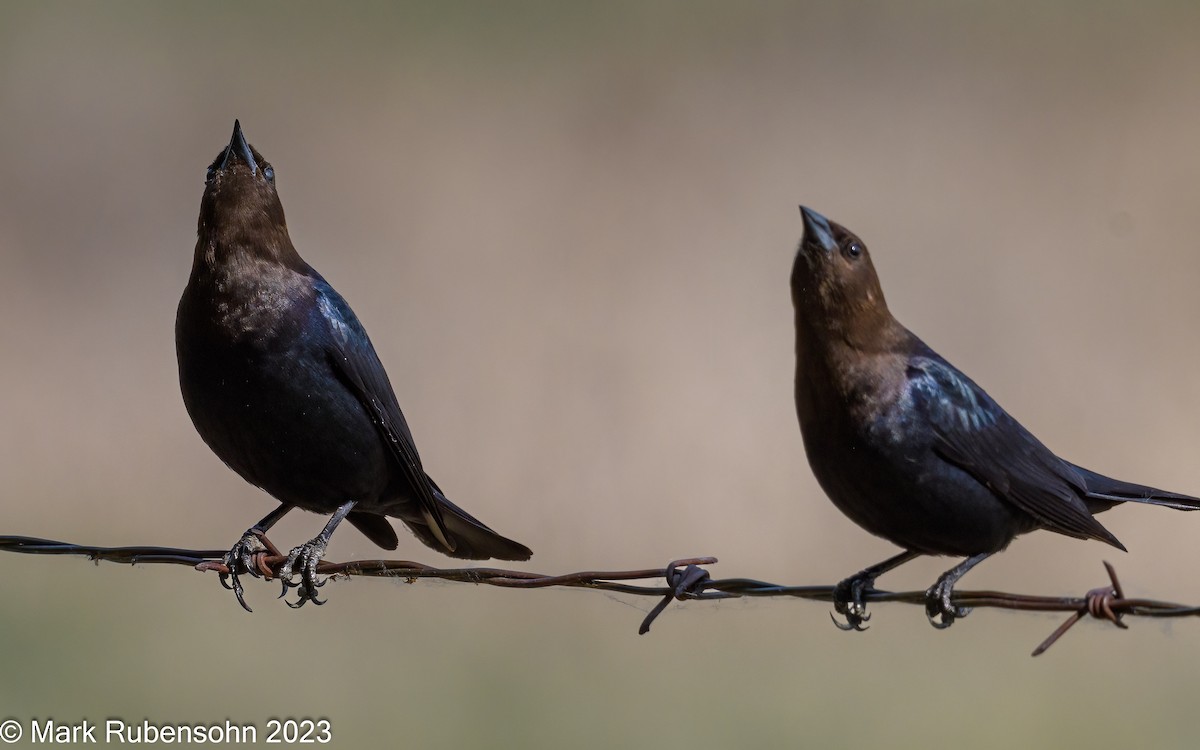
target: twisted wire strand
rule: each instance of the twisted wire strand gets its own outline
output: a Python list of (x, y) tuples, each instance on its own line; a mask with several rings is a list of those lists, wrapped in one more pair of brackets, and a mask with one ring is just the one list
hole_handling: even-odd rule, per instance
[[(413, 561), (376, 559), (347, 562), (321, 561), (317, 572), (332, 577), (356, 576), (402, 578), (412, 582), (426, 578), (510, 588), (571, 587), (662, 598), (643, 620), (638, 632), (645, 633), (672, 601), (709, 600), (748, 597), (789, 597), (834, 603), (836, 585), (785, 585), (747, 578), (714, 579), (703, 566), (717, 564), (717, 558), (700, 556), (673, 560), (666, 567), (616, 571), (593, 570), (554, 575), (489, 567), (440, 568)], [(951, 600), (957, 607), (1002, 609), (1037, 612), (1070, 612), (1070, 617), (1032, 652), (1033, 657), (1042, 654), (1085, 616), (1107, 621), (1126, 629), (1125, 617), (1170, 618), (1200, 616), (1200, 606), (1142, 598), (1126, 598), (1113, 566), (1105, 562), (1110, 584), (1090, 590), (1082, 597), (1028, 595), (986, 590), (955, 591)], [(135, 565), (156, 564), (182, 565), (223, 574), (231, 572), (224, 562), (226, 550), (196, 550), (155, 546), (98, 547), (25, 536), (0, 536), (0, 551), (23, 554), (83, 556), (91, 560)], [(864, 602), (926, 605), (926, 591), (892, 592), (872, 589), (864, 594)], [(266, 578), (276, 578), (288, 557), (272, 547), (254, 557), (259, 572)]]

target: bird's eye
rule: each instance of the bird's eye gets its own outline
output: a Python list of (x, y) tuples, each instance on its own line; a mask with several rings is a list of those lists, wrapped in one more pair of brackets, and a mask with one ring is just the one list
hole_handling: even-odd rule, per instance
[(266, 166), (263, 171), (264, 176), (273, 186), (275, 177), (273, 167), (269, 166)]
[(852, 260), (857, 259), (863, 255), (863, 248), (861, 244), (857, 242), (853, 242), (846, 247), (845, 252), (846, 256)]
[(206, 175), (206, 183), (212, 180), (216, 170), (212, 167), (208, 167)]

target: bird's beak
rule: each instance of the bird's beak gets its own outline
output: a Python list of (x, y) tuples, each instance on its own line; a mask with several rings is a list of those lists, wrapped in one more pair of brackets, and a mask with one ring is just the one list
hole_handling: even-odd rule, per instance
[(257, 171), (257, 165), (249, 145), (242, 132), (239, 121), (235, 119), (235, 123), (231, 140), (225, 151), (224, 156), (219, 166), (222, 171), (227, 167), (232, 159), (239, 159), (249, 167), (253, 176)]
[(826, 252), (832, 252), (837, 246), (828, 220), (820, 214), (804, 206), (799, 206), (803, 218), (804, 228), (804, 236), (802, 240), (802, 246), (810, 246), (818, 248)]

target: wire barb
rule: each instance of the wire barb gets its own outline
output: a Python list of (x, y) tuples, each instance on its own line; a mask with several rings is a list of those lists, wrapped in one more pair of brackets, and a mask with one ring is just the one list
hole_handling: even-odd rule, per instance
[(1107, 620), (1121, 629), (1128, 629), (1128, 625), (1123, 622), (1121, 618), (1126, 613), (1118, 603), (1124, 600), (1124, 593), (1114, 567), (1105, 560), (1104, 565), (1110, 578), (1111, 586), (1092, 589), (1084, 596), (1084, 606), (1075, 612), (1032, 652), (1031, 656), (1035, 657), (1045, 652), (1086, 614), (1098, 619)]
[[(687, 562), (678, 560), (668, 564), (664, 576), (670, 589), (669, 593), (647, 614), (639, 628), (639, 635), (643, 635), (649, 632), (651, 625), (673, 600), (683, 600), (688, 597), (699, 598), (705, 587), (711, 582), (711, 577), (707, 571), (695, 564), (688, 564), (682, 572), (678, 571), (679, 566)], [(715, 557), (711, 561), (716, 562)]]
[[(788, 586), (745, 578), (713, 579), (704, 567), (718, 562), (713, 556), (676, 559), (663, 568), (617, 571), (586, 571), (557, 575), (492, 568), (439, 568), (405, 560), (366, 560), (342, 563), (320, 560), (315, 572), (333, 579), (353, 576), (402, 578), (411, 583), (426, 578), (512, 588), (573, 587), (660, 598), (640, 625), (639, 632), (644, 634), (673, 600), (683, 601), (756, 597), (790, 597), (829, 603), (835, 601), (835, 585)], [(1044, 612), (1071, 612), (1070, 617), (1033, 651), (1033, 657), (1042, 654), (1086, 615), (1127, 628), (1123, 618), (1133, 616), (1164, 618), (1200, 616), (1200, 607), (1155, 600), (1126, 598), (1113, 565), (1105, 563), (1111, 585), (1091, 590), (1082, 597), (1051, 597), (988, 591), (954, 591), (951, 601), (955, 607), (988, 608)], [(233, 571), (223, 562), (228, 550), (193, 550), (153, 546), (97, 547), (23, 536), (0, 536), (0, 551), (27, 554), (82, 556), (96, 562), (184, 565), (229, 576)], [(264, 579), (277, 579), (288, 558), (263, 536), (264, 549), (251, 554), (250, 561)], [(926, 591), (890, 592), (871, 588), (863, 593), (863, 603), (894, 602), (926, 607)], [(663, 584), (636, 583), (658, 580)]]

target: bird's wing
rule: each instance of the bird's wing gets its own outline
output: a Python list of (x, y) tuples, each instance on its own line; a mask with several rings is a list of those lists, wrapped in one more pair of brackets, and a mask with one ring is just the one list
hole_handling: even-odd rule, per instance
[(329, 357), (333, 366), (361, 402), (380, 432), (408, 481), (432, 534), (446, 550), (452, 551), (456, 548), (446, 531), (440, 505), (436, 499), (429, 479), (424, 471), (412, 436), (385, 371), (363, 327), (344, 299), (322, 279), (316, 282), (318, 311), (328, 323), (331, 331)]
[(1062, 461), (1006, 412), (977, 385), (940, 358), (917, 356), (908, 362), (909, 392), (914, 405), (932, 427), (936, 438), (935, 451), (947, 461), (968, 473), (1002, 499), (1032, 516), (1046, 527), (1070, 537), (1098, 539), (1124, 550), (1120, 542), (1092, 516), (1080, 495), (1088, 492), (1085, 480), (1072, 465)]

